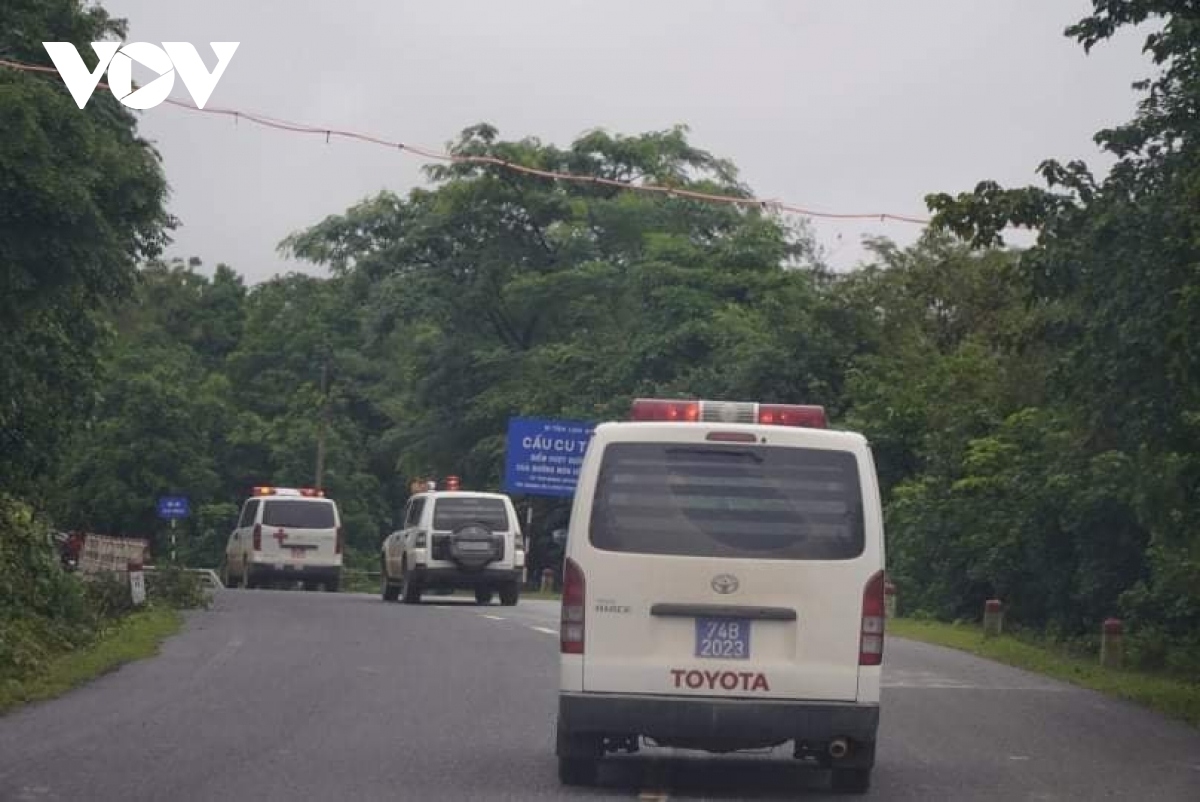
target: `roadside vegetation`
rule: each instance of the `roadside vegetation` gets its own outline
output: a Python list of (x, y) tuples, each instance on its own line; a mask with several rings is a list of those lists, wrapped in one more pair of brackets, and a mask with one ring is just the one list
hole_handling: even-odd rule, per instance
[[(836, 426), (862, 430), (873, 442), (884, 493), (891, 569), (903, 615), (978, 621), (986, 598), (1003, 599), (1011, 622), (1058, 644), (1094, 636), (1109, 615), (1125, 620), (1132, 666), (1200, 683), (1200, 279), (1200, 121), (1200, 12), (1166, 0), (1095, 0), (1095, 11), (1066, 34), (1088, 50), (1142, 22), (1153, 22), (1142, 102), (1132, 120), (1095, 136), (1116, 164), (1104, 175), (1079, 162), (1041, 164), (1044, 186), (1007, 189), (985, 180), (969, 192), (928, 196), (935, 223), (911, 248), (876, 239), (859, 269), (835, 275), (805, 224), (770, 213), (586, 183), (555, 183), (488, 164), (432, 165), (423, 188), (377, 194), (286, 238), (284, 252), (327, 269), (327, 276), (285, 275), (249, 287), (235, 267), (161, 258), (171, 230), (162, 166), (128, 110), (102, 91), (79, 111), (56, 76), (0, 70), (0, 166), (12, 215), (0, 217), (0, 485), (5, 491), (0, 596), (0, 667), (24, 671), (93, 641), (99, 629), (94, 590), (61, 573), (40, 540), (49, 526), (152, 538), (161, 563), (167, 532), (154, 515), (157, 495), (186, 491), (195, 514), (179, 527), (183, 563), (217, 568), (237, 506), (254, 484), (310, 485), (319, 431), (326, 432), (324, 488), (342, 507), (354, 566), (376, 571), (378, 543), (396, 527), (412, 477), (462, 476), (465, 488), (498, 488), (509, 416), (621, 419), (634, 396), (691, 396), (824, 404)], [(478, 124), (448, 144), (452, 152), (605, 178), (751, 196), (734, 164), (695, 145), (685, 127), (628, 135), (596, 130), (559, 146)], [(49, 65), (42, 41), (89, 42), (124, 33), (100, 8), (70, 0), (19, 2), (0, 5), (0, 51), (16, 60)], [(556, 563), (543, 546), (563, 505), (536, 502), (531, 576)], [(1040, 236), (1028, 250), (1006, 248), (1001, 236), (1009, 225), (1033, 227)]]
[(972, 622), (946, 622), (916, 619), (889, 619), (888, 634), (960, 650), (1140, 704), (1167, 715), (1200, 727), (1200, 684), (1183, 674), (1170, 674), (1106, 668), (1097, 663), (1098, 644), (1085, 640), (1066, 641), (1050, 639), (1038, 632), (1019, 631), (985, 638), (981, 626)]

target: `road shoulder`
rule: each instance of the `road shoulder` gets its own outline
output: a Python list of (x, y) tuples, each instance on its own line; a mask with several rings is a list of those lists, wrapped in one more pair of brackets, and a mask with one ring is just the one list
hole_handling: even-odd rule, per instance
[(1112, 697), (1134, 702), (1155, 711), (1200, 727), (1200, 684), (1179, 678), (1137, 671), (1107, 669), (1092, 661), (1069, 655), (1049, 647), (1026, 642), (1008, 635), (985, 639), (979, 627), (921, 620), (899, 618), (887, 620), (888, 634), (897, 637), (955, 649), (1096, 691)]
[(168, 608), (154, 608), (133, 613), (119, 621), (90, 645), (55, 657), (36, 675), (17, 679), (11, 678), (0, 683), (0, 716), (29, 703), (52, 699), (127, 664), (156, 654), (163, 641), (180, 630), (184, 620), (181, 612)]

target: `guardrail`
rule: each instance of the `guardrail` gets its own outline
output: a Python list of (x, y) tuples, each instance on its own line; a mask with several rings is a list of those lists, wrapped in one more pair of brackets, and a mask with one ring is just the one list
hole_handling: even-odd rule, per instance
[[(206, 568), (182, 568), (183, 571), (200, 575), (207, 585), (214, 589), (221, 589), (225, 588), (221, 580), (219, 575), (215, 570)], [(156, 571), (155, 565), (145, 565), (142, 570), (148, 573)]]

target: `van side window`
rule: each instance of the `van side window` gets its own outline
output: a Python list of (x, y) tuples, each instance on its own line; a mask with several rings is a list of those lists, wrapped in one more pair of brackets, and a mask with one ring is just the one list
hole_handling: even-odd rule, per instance
[(407, 517), (405, 521), (405, 528), (418, 526), (420, 522), (425, 502), (424, 497), (411, 500)]
[(260, 503), (260, 499), (252, 499), (247, 501), (243, 508), (242, 514), (236, 527), (241, 528), (252, 526), (255, 521)]

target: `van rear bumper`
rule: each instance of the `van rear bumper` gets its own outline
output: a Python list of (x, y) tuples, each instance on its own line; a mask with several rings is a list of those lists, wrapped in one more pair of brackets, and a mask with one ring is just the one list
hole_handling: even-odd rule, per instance
[(587, 736), (646, 736), (663, 743), (718, 752), (793, 741), (806, 741), (820, 746), (840, 736), (854, 742), (846, 759), (838, 760), (838, 765), (869, 767), (874, 763), (874, 746), (879, 720), (879, 704), (836, 703), (781, 700), (762, 700), (705, 698), (645, 695), (559, 693), (559, 715), (560, 743), (587, 743)]
[(284, 561), (279, 563), (271, 562), (253, 562), (246, 566), (254, 580), (268, 581), (295, 580), (315, 581), (319, 582), (339, 579), (343, 568), (339, 565), (319, 564), (308, 564), (289, 562)]

